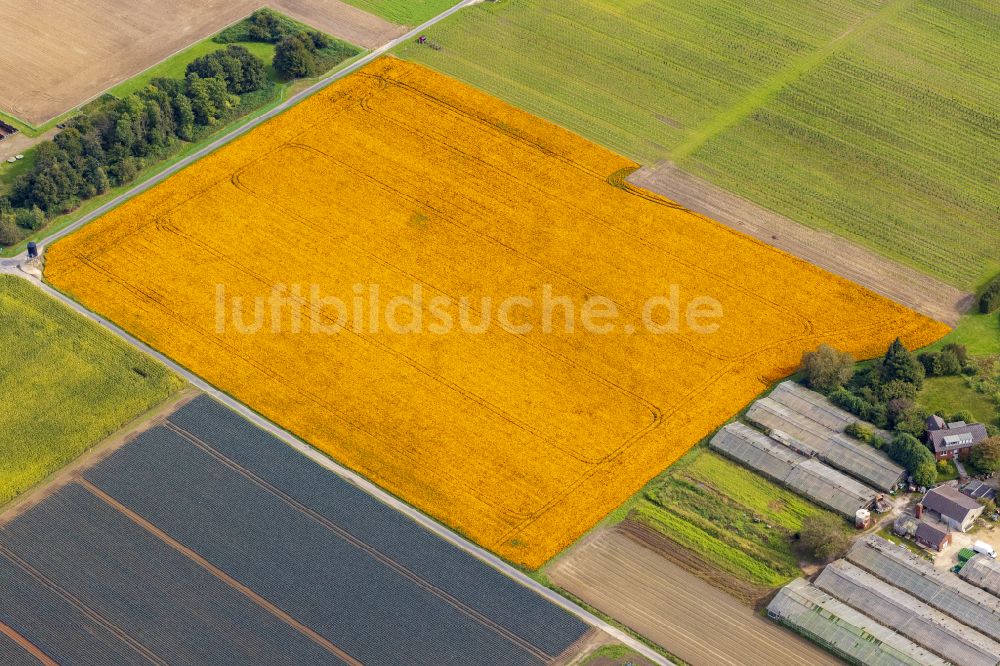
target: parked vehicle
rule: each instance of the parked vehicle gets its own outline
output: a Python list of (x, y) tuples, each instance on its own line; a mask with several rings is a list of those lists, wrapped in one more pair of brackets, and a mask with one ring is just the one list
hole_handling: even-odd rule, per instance
[(976, 541), (972, 548), (976, 553), (983, 554), (991, 558), (996, 559), (997, 555), (995, 550), (992, 545), (982, 541)]

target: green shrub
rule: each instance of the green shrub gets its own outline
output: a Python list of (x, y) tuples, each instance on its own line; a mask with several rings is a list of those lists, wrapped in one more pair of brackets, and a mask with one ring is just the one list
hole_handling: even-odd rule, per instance
[(199, 58), (189, 63), (186, 69), (187, 76), (195, 72), (201, 79), (214, 78), (221, 78), (226, 81), (228, 92), (235, 94), (242, 94), (258, 90), (268, 83), (266, 70), (262, 61), (250, 53), (244, 46), (231, 45), (223, 49)]
[(17, 226), (27, 230), (34, 231), (39, 229), (44, 225), (45, 219), (45, 215), (36, 205), (29, 209), (17, 209), (14, 214), (14, 219)]
[(840, 388), (851, 379), (853, 373), (854, 359), (849, 353), (841, 352), (826, 344), (822, 344), (814, 351), (802, 353), (802, 367), (806, 375), (808, 385), (815, 390), (825, 394)]
[(16, 244), (20, 240), (22, 233), (18, 229), (17, 225), (10, 219), (0, 218), (0, 245), (4, 245), (8, 246)]
[(263, 8), (255, 11), (252, 15), (236, 24), (225, 29), (214, 37), (213, 41), (220, 43), (253, 42), (276, 43), (286, 36), (302, 31), (301, 26), (293, 20), (268, 8)]
[(845, 433), (868, 444), (874, 436), (874, 433), (871, 427), (861, 422), (854, 422), (845, 427)]
[(990, 314), (1000, 309), (1000, 276), (997, 276), (987, 284), (981, 293), (979, 300), (979, 312), (985, 314)]
[(980, 472), (986, 474), (1000, 471), (1000, 437), (992, 436), (991, 437), (975, 445), (972, 449), (970, 459), (970, 463)]

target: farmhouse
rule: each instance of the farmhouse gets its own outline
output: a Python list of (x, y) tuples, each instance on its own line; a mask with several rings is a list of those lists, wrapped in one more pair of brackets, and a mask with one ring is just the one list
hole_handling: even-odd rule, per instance
[(914, 597), (904, 590), (877, 577), (846, 560), (837, 560), (826, 567), (814, 582), (818, 588), (886, 626), (895, 628), (913, 641), (953, 663), (969, 666), (997, 666), (1000, 644)]
[(958, 574), (969, 583), (985, 590), (1000, 598), (1000, 562), (981, 554), (977, 554), (966, 562)]
[(929, 491), (921, 503), (928, 515), (941, 521), (953, 529), (965, 532), (971, 527), (975, 519), (983, 513), (984, 507), (975, 500), (963, 494), (951, 486), (940, 486)]
[(814, 456), (877, 489), (888, 492), (905, 478), (905, 470), (876, 449), (856, 441), (843, 433), (843, 429), (858, 419), (834, 406), (822, 396), (791, 382), (784, 382), (769, 396), (756, 401), (747, 412), (748, 419), (769, 429), (773, 438), (806, 456)]
[(867, 536), (855, 542), (846, 555), (847, 560), (878, 578), (899, 588), (926, 604), (967, 625), (996, 641), (1000, 641), (1000, 605), (993, 595), (962, 580), (950, 572), (937, 570), (929, 563), (906, 549), (877, 536)]
[(889, 629), (801, 578), (793, 581), (781, 589), (768, 606), (767, 611), (769, 617), (782, 623), (835, 653), (846, 656), (851, 662), (875, 666), (904, 665), (945, 666), (947, 662), (898, 633)]
[(859, 509), (866, 509), (872, 506), (877, 496), (877, 492), (818, 460), (803, 455), (745, 424), (732, 422), (720, 430), (710, 442), (710, 447), (746, 466), (753, 469), (821, 505), (842, 514), (853, 522)]
[(938, 460), (947, 459), (967, 459), (973, 446), (987, 438), (988, 434), (984, 425), (977, 423), (968, 424), (963, 421), (959, 421), (947, 423), (940, 416), (932, 415), (926, 420), (926, 429), (927, 441), (931, 445)]

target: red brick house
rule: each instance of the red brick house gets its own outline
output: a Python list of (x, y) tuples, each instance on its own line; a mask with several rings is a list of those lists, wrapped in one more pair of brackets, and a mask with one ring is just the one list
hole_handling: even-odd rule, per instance
[(983, 424), (976, 423), (968, 424), (963, 421), (947, 423), (939, 416), (933, 415), (927, 418), (927, 439), (933, 450), (937, 460), (957, 458), (961, 460), (967, 459), (974, 445), (986, 439), (988, 435), (986, 428)]

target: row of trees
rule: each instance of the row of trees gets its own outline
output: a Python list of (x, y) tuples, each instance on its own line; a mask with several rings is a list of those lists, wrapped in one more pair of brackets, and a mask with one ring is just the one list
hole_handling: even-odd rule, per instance
[(53, 140), (40, 144), (36, 149), (36, 159), (31, 169), (17, 180), (8, 196), (0, 198), (0, 243), (9, 245), (42, 226), (47, 218), (73, 209), (82, 201), (106, 192), (109, 188), (129, 183), (148, 163), (161, 157), (177, 140), (192, 141), (202, 128), (213, 125), (226, 116), (240, 100), (239, 95), (259, 90), (267, 84), (266, 71), (262, 62), (243, 47), (232, 46), (198, 59), (189, 65), (184, 80), (157, 78), (141, 90), (122, 99), (108, 99), (95, 109), (72, 118)]
[(816, 351), (804, 353), (802, 366), (810, 387), (827, 395), (837, 405), (880, 427), (898, 429), (918, 436), (923, 430), (923, 420), (916, 410), (916, 396), (922, 386), (926, 373), (923, 365), (896, 339), (883, 356), (869, 366), (857, 371), (852, 356), (822, 344)]

